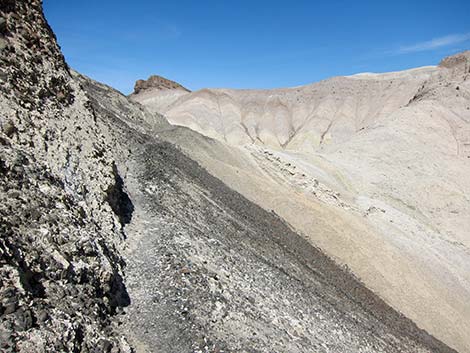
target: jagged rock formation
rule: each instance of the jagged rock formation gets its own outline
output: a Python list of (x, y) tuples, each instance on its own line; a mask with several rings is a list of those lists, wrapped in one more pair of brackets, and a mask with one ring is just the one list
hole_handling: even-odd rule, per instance
[(276, 212), (317, 246), (348, 267), (386, 301), (435, 335), (463, 351), (470, 351), (470, 305), (466, 298), (470, 297), (470, 243), (468, 237), (470, 206), (469, 151), (470, 121), (469, 51), (443, 60), (439, 67), (430, 67), (385, 74), (361, 74), (348, 77), (339, 77), (302, 87), (271, 90), (251, 90), (207, 89), (186, 94), (168, 104), (151, 95), (130, 97), (152, 110), (164, 113), (172, 123), (188, 127), (219, 141), (211, 144), (181, 128), (160, 135), (180, 145), (185, 152), (230, 186), (264, 208)]
[(470, 73), (470, 63), (469, 65), (470, 57), (470, 51), (467, 51), (451, 56), (445, 58), (439, 63), (439, 67), (458, 70), (460, 74)]
[(151, 112), (110, 88), (70, 71), (43, 16), (40, 0), (19, 1), (10, 0), (0, 3), (2, 41), (1, 61), (0, 172), (0, 350), (7, 352), (126, 352), (135, 351), (182, 352), (312, 352), (455, 352), (386, 304), (352, 275), (295, 232), (278, 216), (255, 205), (211, 175), (174, 145), (165, 141), (175, 134), (185, 134), (219, 149), (218, 143), (185, 129), (171, 127), (162, 116)]
[[(84, 92), (72, 78), (64, 61), (53, 34), (44, 19), (40, 1), (9, 1), (0, 2), (1, 38), (3, 45), (0, 56), (1, 65), (0, 122), (0, 351), (5, 352), (110, 352), (129, 352), (130, 348), (120, 334), (113, 330), (110, 318), (130, 302), (122, 278), (123, 262), (119, 250), (124, 239), (123, 222), (129, 221), (131, 206), (125, 195), (112, 159), (110, 146), (106, 143), (96, 121), (96, 116)], [(123, 201), (128, 203), (124, 214), (114, 214), (123, 210)], [(118, 200), (121, 206), (112, 207)]]
[(178, 83), (157, 75), (152, 75), (146, 80), (140, 80), (136, 81), (134, 89), (134, 94), (138, 94), (142, 91), (149, 90), (149, 89), (156, 90), (179, 90), (187, 92), (191, 92), (189, 90)]

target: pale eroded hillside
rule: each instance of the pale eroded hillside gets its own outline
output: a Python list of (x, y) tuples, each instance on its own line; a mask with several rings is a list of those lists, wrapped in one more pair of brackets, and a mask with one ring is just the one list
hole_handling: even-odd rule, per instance
[(163, 112), (172, 124), (188, 127), (219, 142), (208, 142), (183, 128), (165, 133), (166, 138), (178, 144), (191, 156), (232, 187), (266, 209), (273, 210), (290, 223), (310, 241), (347, 266), (386, 301), (445, 342), (463, 351), (470, 351), (470, 302), (470, 177), (470, 110), (469, 51), (444, 60), (439, 66), (384, 74), (365, 74), (334, 78), (303, 87), (269, 90), (206, 89), (192, 93), (151, 90), (130, 97), (154, 111)]

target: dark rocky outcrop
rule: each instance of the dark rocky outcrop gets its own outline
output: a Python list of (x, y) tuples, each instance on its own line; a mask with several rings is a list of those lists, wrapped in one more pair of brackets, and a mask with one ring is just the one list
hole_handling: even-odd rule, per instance
[(189, 90), (178, 83), (157, 75), (152, 75), (146, 80), (140, 80), (136, 81), (133, 94), (137, 94), (144, 90), (150, 89), (167, 90), (171, 90), (176, 89), (185, 91), (190, 92)]
[(128, 212), (120, 206), (116, 208), (117, 216), (106, 200), (111, 193), (111, 205), (124, 199), (125, 193), (116, 173), (110, 150), (96, 122), (93, 109), (81, 88), (72, 78), (52, 33), (43, 16), (41, 0), (18, 1), (0, 1), (0, 33), (5, 45), (0, 54), (0, 234), (0, 352), (123, 352), (131, 351), (125, 340), (114, 330), (110, 319), (130, 302), (122, 278), (124, 262), (118, 250), (124, 238), (120, 218), (125, 222)]
[(130, 223), (134, 209), (134, 207), (131, 200), (127, 194), (124, 190), (124, 183), (121, 177), (115, 164), (113, 166), (113, 172), (115, 183), (109, 186), (106, 192), (106, 200), (109, 204), (114, 212), (118, 217), (122, 225)]
[(470, 73), (470, 51), (466, 51), (444, 58), (439, 64), (439, 66), (442, 67), (450, 69), (455, 69), (461, 71), (461, 73)]

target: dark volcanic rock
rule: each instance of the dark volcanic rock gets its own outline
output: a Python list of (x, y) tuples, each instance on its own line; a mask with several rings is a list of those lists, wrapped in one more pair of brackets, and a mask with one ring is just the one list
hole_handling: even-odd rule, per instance
[(17, 130), (14, 124), (10, 119), (3, 124), (2, 129), (6, 136), (11, 137)]
[(119, 253), (120, 244), (124, 238), (120, 218), (106, 201), (107, 190), (117, 190), (118, 200), (124, 199), (125, 192), (118, 179), (108, 144), (94, 118), (94, 112), (84, 93), (71, 76), (51, 30), (43, 17), (41, 0), (19, 1), (0, 1), (0, 29), (6, 44), (0, 54), (2, 83), (0, 90), (0, 240), (0, 350), (7, 352), (84, 352), (95, 351), (101, 342), (107, 342), (102, 349), (126, 352), (130, 350), (122, 336), (113, 330), (110, 319), (119, 308), (129, 304), (129, 298), (122, 280), (124, 262)]
[(0, 34), (2, 34), (2, 35), (6, 33), (7, 29), (7, 24), (5, 18), (1, 17), (0, 18)]
[(190, 92), (189, 90), (178, 83), (157, 75), (152, 75), (146, 80), (140, 80), (136, 81), (134, 89), (134, 94), (138, 94), (140, 92), (144, 90), (151, 89), (168, 90), (177, 89), (185, 91)]
[(461, 53), (460, 53), (444, 58), (439, 64), (440, 67), (443, 67), (451, 69), (457, 69), (461, 70), (465, 73), (470, 73), (470, 51), (465, 51)]

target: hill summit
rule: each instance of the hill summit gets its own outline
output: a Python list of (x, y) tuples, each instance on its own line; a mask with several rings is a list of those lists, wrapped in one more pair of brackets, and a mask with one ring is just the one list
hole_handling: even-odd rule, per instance
[(176, 89), (185, 91), (190, 92), (191, 91), (180, 84), (174, 81), (170, 80), (158, 75), (152, 75), (146, 80), (137, 80), (134, 87), (134, 94), (138, 94), (142, 91), (150, 89), (167, 90), (171, 90)]

